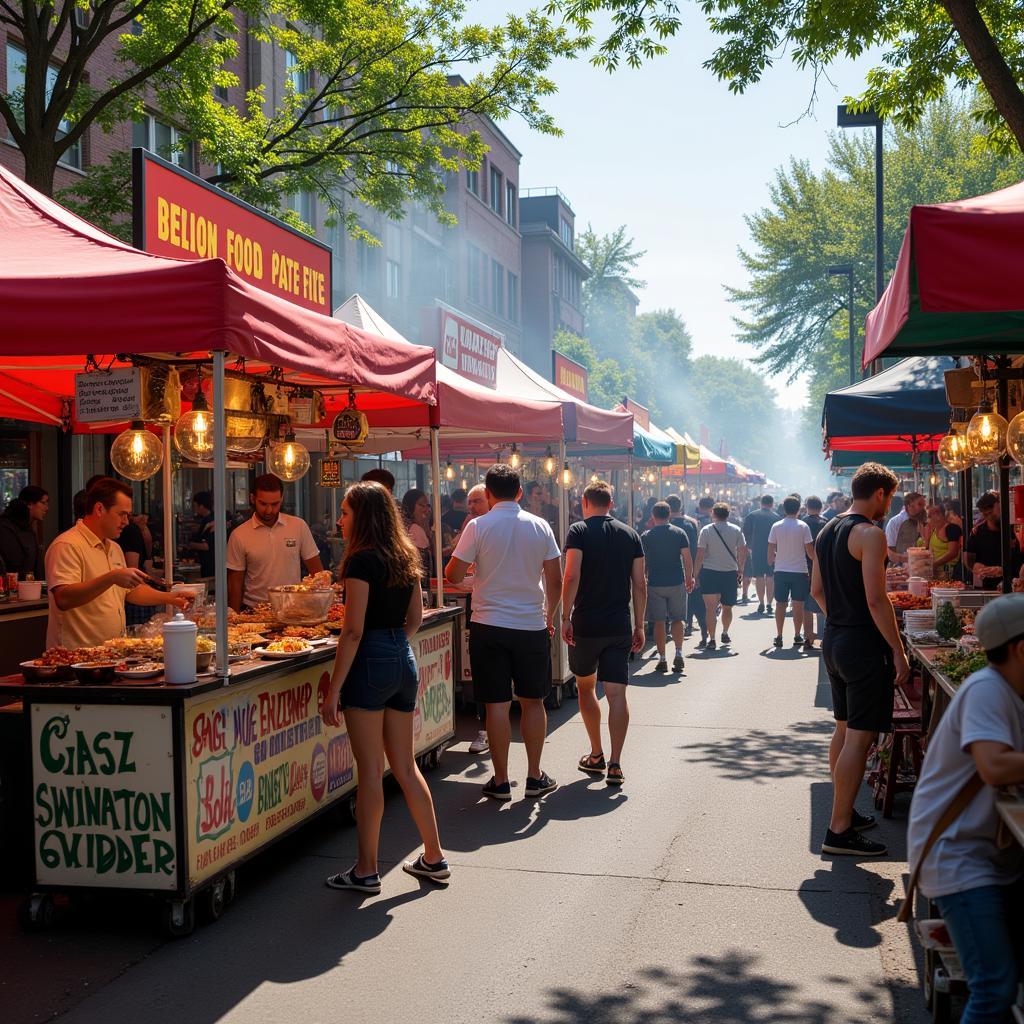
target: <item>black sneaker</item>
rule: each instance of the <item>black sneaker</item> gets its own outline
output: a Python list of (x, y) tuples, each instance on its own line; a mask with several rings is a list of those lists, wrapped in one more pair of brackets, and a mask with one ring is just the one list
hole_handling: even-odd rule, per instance
[(717, 649), (716, 641), (713, 638), (709, 638), (706, 644), (704, 649), (707, 650), (712, 651)]
[(557, 788), (557, 782), (544, 771), (539, 778), (527, 777), (525, 789), (525, 796), (529, 798), (534, 798), (542, 796), (553, 791)]
[(658, 662), (655, 668), (655, 672), (660, 673), (668, 673), (668, 668), (667, 661), (663, 658), (658, 661)]
[(783, 638), (780, 636), (776, 636), (774, 639), (773, 644), (775, 648), (780, 649), (783, 647)]
[(684, 670), (684, 659), (682, 654), (676, 654), (673, 663), (672, 669), (673, 673), (682, 673)]
[(379, 894), (383, 888), (379, 874), (364, 876), (357, 876), (354, 867), (346, 871), (330, 876), (326, 879), (326, 886), (335, 889), (344, 889), (362, 892), (368, 894)]
[(765, 606), (763, 602), (758, 604), (757, 615), (763, 615), (765, 611)]
[(773, 614), (773, 606), (771, 602), (768, 602), (765, 607), (766, 614), (770, 615)]
[(727, 645), (731, 643), (731, 639), (727, 631), (721, 634), (721, 641), (723, 645)]
[(887, 855), (888, 851), (884, 844), (870, 840), (851, 827), (844, 832), (838, 835), (829, 828), (826, 832), (826, 836), (821, 848), (822, 854), (841, 855), (860, 857), (875, 857)]
[(706, 649), (708, 644), (708, 639), (703, 636), (696, 646), (697, 649), (702, 650)]
[(693, 630), (692, 626), (686, 626), (684, 630), (684, 637), (687, 638), (691, 637), (693, 634)]
[(851, 827), (858, 832), (866, 830), (876, 826), (877, 824), (876, 818), (872, 815), (864, 815), (854, 809), (852, 813), (851, 822)]
[(427, 862), (422, 854), (414, 861), (403, 863), (403, 871), (414, 876), (426, 878), (436, 882), (445, 882), (449, 880), (451, 872), (447, 860), (443, 858), (435, 863)]
[(813, 651), (817, 650), (814, 640), (810, 639), (805, 639), (803, 646), (805, 651)]
[(495, 778), (492, 776), (488, 783), (482, 789), (483, 795), (492, 799), (505, 802), (512, 800), (511, 785), (508, 781), (500, 785), (496, 784)]
[(802, 646), (805, 641), (804, 637), (800, 634), (794, 634), (793, 645), (796, 646)]

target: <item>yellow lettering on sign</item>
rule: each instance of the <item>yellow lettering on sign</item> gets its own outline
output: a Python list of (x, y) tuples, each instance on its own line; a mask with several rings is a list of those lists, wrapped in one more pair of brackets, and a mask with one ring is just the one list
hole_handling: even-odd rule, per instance
[(169, 201), (162, 197), (157, 198), (157, 235), (160, 240), (200, 258), (216, 258), (218, 254), (218, 225), (205, 217)]
[(230, 267), (247, 277), (259, 280), (263, 280), (263, 251), (261, 245), (250, 238), (239, 234), (229, 228), (227, 232), (227, 244), (226, 261)]
[(158, 240), (167, 242), (169, 234), (169, 205), (166, 199), (159, 197), (157, 203)]

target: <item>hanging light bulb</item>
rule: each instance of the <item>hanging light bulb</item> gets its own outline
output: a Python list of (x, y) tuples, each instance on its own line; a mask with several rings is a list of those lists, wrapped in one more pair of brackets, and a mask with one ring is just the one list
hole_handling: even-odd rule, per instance
[(296, 441), (294, 432), (288, 431), (283, 442), (275, 445), (269, 451), (267, 461), (269, 471), (284, 481), (295, 481), (304, 476), (310, 467), (310, 456), (307, 448), (301, 443)]
[(562, 486), (568, 488), (572, 482), (572, 477), (568, 462), (566, 461), (563, 466), (562, 474), (561, 476)]
[(513, 443), (509, 460), (509, 464), (513, 470), (518, 470), (521, 464), (521, 457), (516, 444)]
[(590, 482), (593, 483), (597, 483), (599, 479), (599, 477), (597, 473), (593, 473), (590, 478)]
[(556, 464), (551, 447), (549, 445), (544, 462), (544, 468), (545, 472), (548, 476), (552, 476), (555, 471)]
[(454, 480), (455, 474), (451, 459), (449, 458), (446, 463), (445, 474), (445, 479), (450, 482)]
[(464, 491), (468, 489), (468, 484), (466, 479), (462, 479), (461, 482), (461, 487)]
[(141, 481), (149, 478), (159, 471), (163, 461), (163, 449), (161, 441), (157, 436), (146, 429), (143, 420), (133, 420), (129, 429), (121, 433), (114, 441), (111, 447), (110, 458), (113, 468), (121, 476), (132, 481)]
[[(962, 424), (954, 424), (950, 432), (941, 440), (936, 454), (939, 462), (948, 472), (955, 473), (968, 469), (971, 465), (971, 458)], [(1007, 443), (1009, 447), (1009, 433), (1013, 428), (1012, 423), (1008, 429)]]
[(932, 471), (929, 477), (930, 486), (934, 488), (938, 485), (939, 481), (938, 475), (933, 471)]
[(184, 458), (193, 462), (205, 462), (212, 459), (214, 450), (214, 423), (204, 394), (201, 387), (197, 389), (191, 410), (181, 415), (175, 423), (174, 432), (175, 446)]
[(1008, 425), (1004, 417), (993, 410), (992, 403), (988, 399), (983, 400), (968, 427), (966, 437), (968, 450), (973, 462), (977, 464), (994, 464), (1004, 452), (1006, 447)]
[(1009, 424), (1007, 431), (1006, 448), (1009, 455), (1020, 465), (1024, 465), (1024, 428), (1024, 412), (1016, 416)]

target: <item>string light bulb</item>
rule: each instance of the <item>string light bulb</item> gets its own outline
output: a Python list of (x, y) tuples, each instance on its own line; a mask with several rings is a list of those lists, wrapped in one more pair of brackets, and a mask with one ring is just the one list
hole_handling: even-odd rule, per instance
[(283, 442), (275, 445), (269, 451), (267, 461), (269, 471), (284, 481), (291, 482), (300, 479), (308, 472), (310, 465), (310, 457), (309, 452), (305, 445), (296, 441), (294, 432), (290, 431), (286, 434)]
[(158, 472), (163, 462), (163, 447), (159, 438), (145, 428), (144, 422), (140, 420), (133, 420), (129, 429), (121, 433), (113, 442), (110, 452), (110, 460), (115, 471), (124, 478), (135, 481), (147, 480)]
[(968, 450), (973, 462), (977, 464), (994, 464), (1004, 452), (1006, 448), (1008, 424), (1004, 417), (994, 410), (991, 402), (984, 398), (969, 425), (966, 436)]
[(1007, 430), (1006, 449), (1009, 455), (1020, 465), (1024, 465), (1024, 413), (1020, 413), (1010, 422)]
[(561, 477), (563, 487), (568, 488), (572, 482), (572, 477), (568, 461), (566, 461), (563, 466)]
[(521, 457), (517, 445), (513, 443), (509, 460), (510, 467), (514, 470), (519, 470), (521, 463)]
[[(971, 465), (971, 457), (968, 447), (965, 433), (961, 424), (954, 424), (948, 434), (941, 440), (936, 454), (939, 462), (948, 472), (955, 473), (968, 469)], [(1011, 422), (1007, 432), (1007, 447), (1010, 447), (1010, 432), (1014, 429)], [(1023, 424), (1018, 424), (1017, 434), (1019, 438), (1020, 429)], [(1019, 415), (1014, 422), (1020, 419)]]
[(450, 458), (446, 461), (445, 474), (445, 479), (450, 482), (454, 480), (455, 474), (454, 468)]
[(556, 464), (551, 447), (548, 447), (544, 463), (544, 468), (545, 472), (548, 476), (552, 476), (555, 471)]
[(174, 432), (174, 440), (175, 446), (183, 457), (190, 461), (199, 463), (211, 461), (214, 450), (214, 421), (202, 389), (198, 386), (191, 410), (181, 415), (175, 423)]

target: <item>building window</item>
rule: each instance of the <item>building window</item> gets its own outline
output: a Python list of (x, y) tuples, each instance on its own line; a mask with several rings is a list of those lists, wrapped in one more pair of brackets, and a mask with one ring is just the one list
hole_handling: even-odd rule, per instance
[(386, 297), (389, 299), (398, 299), (400, 296), (400, 264), (394, 260), (388, 259), (386, 262)]
[(501, 316), (505, 316), (504, 297), (505, 270), (502, 265), (496, 260), (491, 259), (491, 310)]
[(76, 5), (74, 12), (74, 22), (77, 28), (84, 31), (88, 26), (90, 22), (92, 13), (91, 4), (85, 8)]
[(560, 237), (562, 241), (568, 249), (574, 250), (573, 232), (573, 228), (569, 221), (563, 217), (560, 220)]
[[(227, 87), (222, 85), (214, 85), (213, 92), (214, 98), (219, 101), (225, 103), (229, 102), (229, 92)], [(227, 41), (227, 36), (220, 32), (214, 32), (215, 43), (222, 44)]]
[(141, 147), (157, 154), (177, 166), (189, 171), (193, 170), (192, 147), (178, 129), (147, 114), (143, 120), (135, 122), (133, 128), (133, 146)]
[(507, 276), (508, 294), (508, 319), (515, 323), (519, 323), (519, 281), (517, 275), (509, 271)]
[(466, 173), (467, 185), (468, 191), (479, 197), (479, 170), (473, 170), (467, 169)]
[[(24, 99), (26, 51), (8, 42), (6, 49), (6, 85), (7, 99), (20, 126), (24, 126)], [(80, 139), (62, 155), (59, 161), (60, 165), (82, 169), (82, 143)], [(48, 69), (46, 92), (46, 102), (49, 103), (59, 70), (58, 66), (50, 65)], [(70, 122), (62, 119), (55, 137), (58, 141), (64, 137), (71, 128)]]
[(489, 201), (491, 209), (500, 216), (502, 212), (502, 186), (503, 176), (497, 169), (492, 166), (490, 170), (489, 187)]
[(286, 80), (291, 83), (295, 93), (302, 94), (308, 91), (310, 87), (310, 77), (308, 72), (300, 68), (297, 55), (285, 49), (285, 68)]
[(483, 285), (481, 269), (482, 253), (473, 245), (467, 242), (468, 274), (468, 294), (471, 301), (483, 305)]
[(356, 264), (358, 284), (358, 290), (365, 293), (380, 294), (377, 290), (379, 286), (378, 271), (379, 248), (371, 245), (361, 239), (356, 242)]
[(510, 183), (506, 183), (505, 202), (505, 218), (508, 224), (514, 227), (517, 225), (518, 215), (517, 190), (515, 185)]
[(304, 223), (315, 229), (315, 202), (313, 193), (306, 190), (302, 190), (287, 197), (285, 204), (287, 208), (297, 213)]

